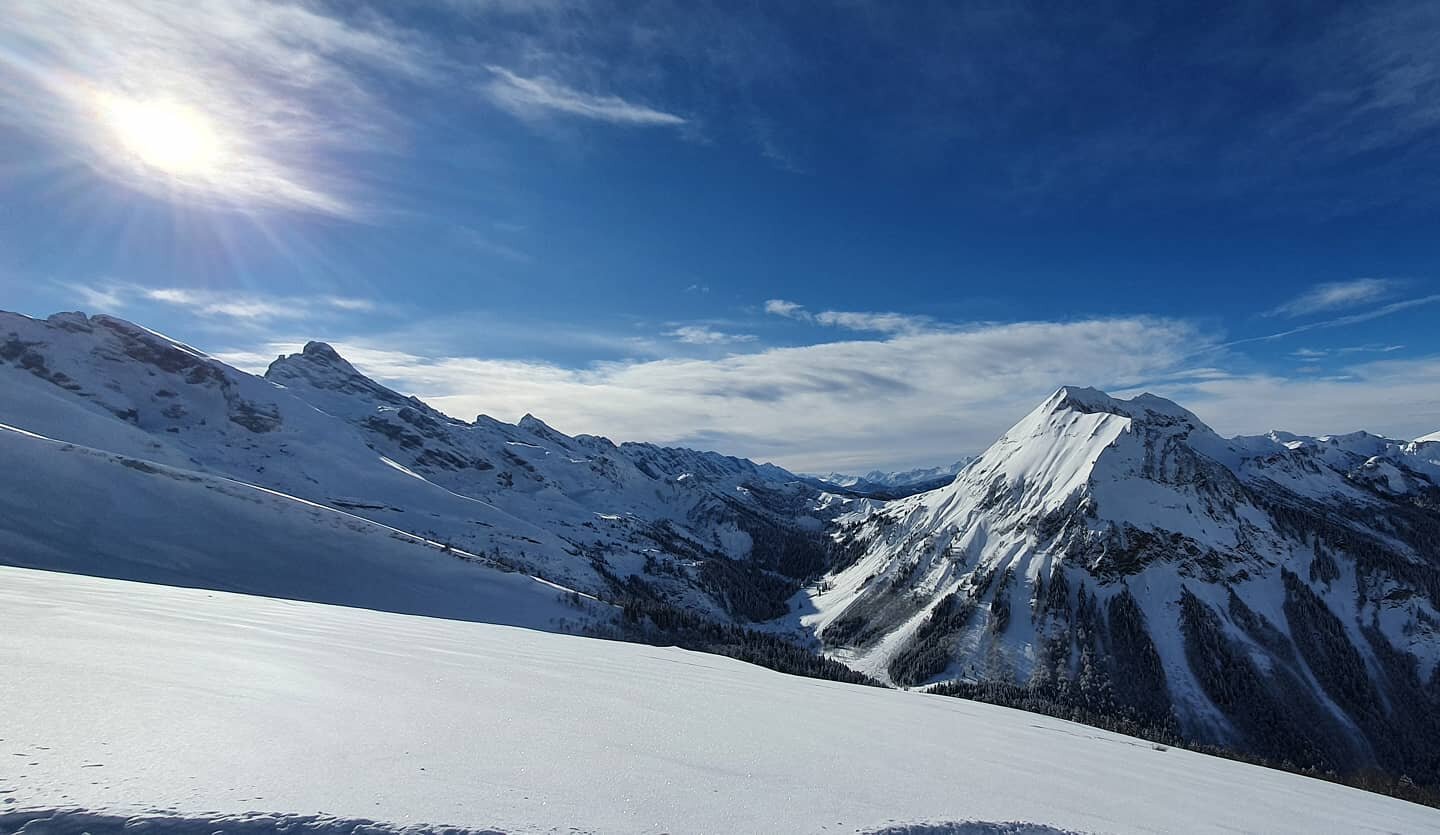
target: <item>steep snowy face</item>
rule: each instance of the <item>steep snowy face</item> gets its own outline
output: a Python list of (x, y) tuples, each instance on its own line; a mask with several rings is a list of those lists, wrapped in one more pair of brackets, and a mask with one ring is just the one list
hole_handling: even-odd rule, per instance
[(12, 373), (6, 375), (5, 415), (20, 423), (63, 424), (67, 432), (105, 438), (132, 447), (141, 435), (182, 434), (205, 435), (208, 444), (259, 436), (280, 430), (284, 422), (266, 385), (226, 367), (193, 348), (114, 317), (66, 313), (42, 322), (12, 314), (0, 314), (0, 359)]
[(1190, 411), (1151, 394), (1123, 400), (1092, 389), (1062, 388), (1004, 434), (948, 486), (841, 518), (836, 540), (846, 557), (811, 592), (803, 623), (818, 633), (831, 655), (870, 675), (904, 685), (959, 680), (1004, 688), (1017, 703), (1039, 699), (1155, 726), (1181, 728), (1189, 735), (1323, 767), (1348, 767), (1371, 759), (1394, 769), (1424, 754), (1398, 738), (1440, 732), (1432, 719), (1440, 700), (1440, 477), (1419, 447), (1365, 434), (1311, 438), (1276, 433), (1258, 438), (1221, 439)]
[(180, 343), (113, 317), (61, 314), (44, 321), (0, 312), (0, 422), (85, 446), (255, 484), (345, 511), (593, 593), (643, 593), (722, 618), (758, 619), (780, 615), (794, 587), (776, 580), (771, 571), (802, 577), (822, 569), (827, 544), (820, 529), (846, 505), (779, 468), (714, 454), (611, 442), (594, 436), (569, 437), (530, 415), (513, 425), (482, 416), (467, 424), (367, 378), (325, 343), (311, 342), (300, 353), (276, 359), (263, 378), (243, 373)]
[(197, 470), (167, 466), (0, 427), (0, 470), (32, 476), (0, 480), (0, 564), (298, 600), (334, 603), (371, 609), (563, 631), (611, 620), (615, 609), (491, 563), (486, 559), (332, 508)]
[(417, 399), (403, 396), (373, 381), (359, 372), (326, 342), (307, 342), (300, 354), (279, 357), (270, 366), (263, 378), (293, 390), (307, 401), (326, 412), (347, 418), (364, 417), (380, 405), (395, 409), (412, 408), (423, 410), (428, 417), (448, 421), (446, 417), (428, 407)]
[(775, 522), (815, 531), (833, 514), (820, 492), (779, 467), (708, 452), (638, 443), (617, 444), (598, 436), (568, 436), (527, 413), (515, 426), (480, 415), (472, 424), (446, 417), (417, 399), (402, 396), (362, 376), (326, 346), (313, 343), (300, 354), (279, 358), (265, 376), (331, 413), (345, 418), (366, 433), (368, 444), (450, 489), (479, 497), (516, 512), (533, 512), (537, 504), (559, 517), (586, 522), (609, 517), (641, 518), (680, 527), (725, 528), (718, 541), (707, 531), (695, 531), (697, 547), (717, 547), (730, 557), (746, 556), (745, 534), (734, 525), (733, 508), (771, 516)]
[[(303, 398), (312, 390), (285, 387), (236, 370), (192, 348), (113, 317), (62, 314), (43, 321), (0, 312), (0, 383), (7, 396), (0, 399), (0, 422), (57, 439), (153, 462), (214, 474), (360, 514), (366, 518), (487, 555), (522, 555), (525, 568), (588, 591), (604, 585), (587, 561), (574, 559), (574, 547), (547, 527), (431, 481), (375, 448), (347, 422)], [(354, 371), (341, 361), (330, 361), (335, 371)], [(312, 347), (312, 354), (324, 358), (334, 353)], [(336, 409), (339, 399), (324, 404)]]
[(528, 494), (529, 500), (543, 500), (535, 494), (551, 493), (546, 502), (574, 502), (589, 512), (634, 513), (644, 510), (682, 516), (699, 497), (696, 487), (734, 489), (749, 482), (778, 486), (796, 483), (796, 477), (779, 468), (712, 453), (639, 444), (616, 445), (600, 436), (567, 436), (528, 413), (514, 426), (482, 415), (472, 424), (448, 417), (413, 397), (406, 397), (365, 377), (324, 343), (309, 343), (301, 354), (278, 358), (264, 376), (327, 412), (346, 419), (366, 433), (368, 443), (453, 488), (502, 502), (509, 496)]
[(1064, 538), (1072, 552), (1096, 550), (1094, 569), (1109, 569), (1120, 556), (1092, 540), (1127, 529), (1162, 527), (1210, 547), (1236, 548), (1253, 524), (1238, 478), (1220, 461), (1240, 459), (1240, 453), (1186, 410), (1167, 400), (1149, 395), (1120, 401), (1094, 389), (1063, 387), (1015, 425), (960, 474), (952, 484), (886, 509), (885, 516), (926, 528), (967, 533), (946, 547), (970, 550), (997, 539), (1017, 544), (1034, 540)]

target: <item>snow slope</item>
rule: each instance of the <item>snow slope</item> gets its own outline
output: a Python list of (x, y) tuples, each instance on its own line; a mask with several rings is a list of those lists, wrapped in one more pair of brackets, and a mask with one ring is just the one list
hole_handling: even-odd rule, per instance
[(275, 360), (263, 378), (246, 374), (193, 348), (118, 318), (65, 312), (40, 320), (0, 311), (0, 422), (97, 449), (266, 487), (478, 554), (587, 593), (605, 594), (634, 576), (672, 603), (721, 619), (739, 616), (730, 601), (753, 597), (753, 576), (722, 562), (754, 560), (758, 571), (777, 568), (769, 554), (795, 552), (790, 542), (823, 554), (822, 526), (851, 500), (826, 494), (780, 468), (711, 453), (564, 435), (529, 414), (515, 425), (481, 416), (470, 422), (458, 420), (368, 379), (325, 343), (309, 342), (302, 352)]
[(240, 482), (48, 439), (0, 425), (0, 486), (0, 563), (93, 575), (548, 629), (576, 629), (610, 615), (606, 606), (575, 600), (563, 590), (519, 573), (506, 573), (477, 558), (340, 511)]
[[(1344, 787), (1151, 744), (1079, 725), (968, 701), (789, 677), (721, 657), (514, 628), (0, 567), (0, 669), (0, 805), (0, 826), (15, 827), (54, 808), (82, 809), (111, 823), (158, 808), (174, 826), (229, 817), (234, 831), (268, 832), (326, 815), (522, 832), (854, 832), (926, 821), (950, 826), (911, 832), (996, 832), (959, 822), (1024, 821), (1039, 827), (1098, 832), (1420, 832), (1440, 829), (1440, 812)], [(354, 831), (323, 817), (310, 831)]]

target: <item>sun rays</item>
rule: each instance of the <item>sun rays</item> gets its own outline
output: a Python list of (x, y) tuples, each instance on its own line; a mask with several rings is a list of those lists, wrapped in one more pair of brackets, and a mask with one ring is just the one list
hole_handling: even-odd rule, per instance
[(115, 150), (159, 174), (186, 180), (213, 180), (223, 172), (224, 145), (210, 121), (197, 110), (166, 100), (145, 101), (118, 96), (103, 96), (99, 114), (117, 142)]

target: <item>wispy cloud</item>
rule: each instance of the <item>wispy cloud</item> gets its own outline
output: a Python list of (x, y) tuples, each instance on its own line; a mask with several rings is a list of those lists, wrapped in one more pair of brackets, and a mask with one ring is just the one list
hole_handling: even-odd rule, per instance
[(179, 309), (203, 319), (221, 319), (254, 323), (309, 320), (326, 315), (368, 313), (379, 309), (371, 299), (331, 295), (289, 296), (263, 296), (175, 287), (163, 288), (150, 288), (124, 283), (103, 283), (95, 285), (67, 284), (62, 285), (93, 313), (120, 313), (139, 304), (146, 303)]
[[(0, 83), (12, 92), (0, 101), (0, 120), (46, 136), (99, 172), (140, 189), (243, 207), (276, 206), (355, 218), (364, 213), (354, 194), (356, 183), (327, 163), (330, 153), (372, 150), (390, 145), (399, 120), (373, 93), (365, 75), (372, 72), (405, 84), (435, 80), (435, 56), (416, 35), (373, 15), (337, 16), (324, 6), (255, 0), (229, 2), (72, 0), (64, 3), (24, 2), (6, 10), (6, 43), (0, 46)], [(202, 171), (158, 171), (129, 152), (108, 119), (119, 105), (144, 113), (144, 108), (186, 113), (206, 135), (211, 158)]]
[(499, 66), (489, 66), (493, 78), (483, 86), (484, 92), (495, 104), (522, 119), (533, 119), (564, 115), (621, 125), (642, 126), (682, 126), (689, 122), (686, 118), (612, 95), (586, 93), (567, 86), (553, 79), (541, 77), (526, 78)]
[(769, 299), (764, 304), (764, 311), (768, 314), (781, 316), (789, 318), (807, 318), (809, 314), (805, 312), (803, 305), (795, 302), (781, 299)]
[(765, 302), (764, 311), (768, 314), (809, 322), (825, 326), (857, 331), (887, 334), (913, 333), (938, 328), (937, 323), (930, 317), (888, 312), (846, 311), (828, 310), (812, 313), (799, 303), (781, 299), (770, 299)]
[(685, 344), (698, 345), (719, 345), (754, 342), (759, 338), (755, 334), (729, 333), (705, 326), (690, 325), (678, 327), (666, 334)]
[(931, 327), (934, 323), (929, 317), (917, 316), (888, 312), (866, 312), (822, 311), (814, 315), (814, 321), (822, 325), (833, 326), (851, 330), (884, 333), (896, 333), (915, 332)]
[(466, 227), (459, 230), (460, 237), (469, 246), (475, 249), (518, 264), (528, 264), (535, 261), (534, 256), (514, 245), (498, 239), (494, 236), (474, 228)]
[(1366, 345), (1362, 346), (1349, 346), (1336, 349), (1336, 353), (1341, 354), (1372, 353), (1390, 353), (1402, 350), (1406, 347), (1403, 345)]
[(56, 283), (83, 305), (87, 311), (98, 312), (115, 312), (121, 310), (126, 304), (126, 293), (112, 284), (101, 284), (93, 285), (65, 282)]
[(1367, 322), (1418, 307), (1440, 303), (1440, 293), (1393, 302), (1364, 312), (1346, 315), (1309, 323), (1279, 332), (1232, 341), (1216, 347), (1229, 347), (1258, 342), (1273, 341), (1316, 330), (1342, 327)]
[(1405, 349), (1405, 345), (1358, 345), (1327, 349), (1301, 348), (1291, 352), (1290, 356), (1304, 361), (1311, 362), (1327, 357), (1371, 353), (1391, 353)]
[(1393, 291), (1399, 283), (1390, 279), (1362, 278), (1355, 280), (1320, 284), (1274, 308), (1269, 315), (1296, 317), (1343, 308), (1354, 307), (1379, 300)]
[(147, 290), (142, 294), (144, 298), (185, 309), (200, 317), (216, 317), (249, 321), (305, 320), (330, 312), (368, 312), (375, 309), (374, 303), (364, 299), (328, 296), (249, 296), (169, 288)]

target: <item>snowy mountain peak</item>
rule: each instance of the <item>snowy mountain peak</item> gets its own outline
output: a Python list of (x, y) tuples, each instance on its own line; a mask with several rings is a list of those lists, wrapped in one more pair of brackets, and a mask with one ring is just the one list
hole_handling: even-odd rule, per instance
[(68, 330), (87, 332), (91, 331), (91, 324), (88, 316), (84, 312), (74, 311), (72, 312), (59, 312), (47, 317), (46, 322), (57, 327)]
[(1067, 408), (1085, 412), (1110, 411), (1118, 408), (1118, 402), (1106, 393), (1094, 387), (1072, 386), (1067, 385), (1061, 387), (1045, 401), (1044, 406), (1048, 411)]
[(1030, 512), (1047, 512), (1070, 500), (1071, 495), (1101, 474), (1106, 482), (1135, 477), (1168, 481), (1178, 476), (1176, 453), (1182, 450), (1188, 463), (1197, 451), (1219, 459), (1229, 457), (1225, 443), (1193, 414), (1169, 400), (1145, 393), (1128, 400), (1116, 398), (1096, 389), (1064, 386), (1010, 429), (955, 481), (956, 490), (988, 492), (1003, 490), (1023, 492), (1013, 497)]
[(283, 386), (315, 406), (331, 414), (354, 420), (361, 420), (398, 409), (419, 412), (432, 421), (442, 423), (459, 423), (412, 397), (405, 396), (374, 381), (356, 369), (327, 343), (312, 341), (306, 343), (301, 353), (281, 356), (269, 365), (263, 379)]
[(280, 356), (271, 365), (265, 375), (268, 379), (275, 375), (284, 374), (286, 369), (291, 369), (304, 364), (312, 369), (309, 373), (313, 375), (317, 369), (322, 368), (334, 374), (347, 377), (364, 377), (361, 373), (329, 344), (321, 341), (309, 341), (304, 346), (301, 353)]
[(1103, 413), (1138, 419), (1144, 418), (1148, 415), (1159, 415), (1188, 422), (1195, 426), (1204, 425), (1193, 413), (1170, 400), (1148, 393), (1142, 393), (1128, 400), (1114, 397), (1101, 390), (1091, 387), (1063, 386), (1041, 405), (1040, 410), (1048, 413), (1063, 410), (1088, 414)]
[(301, 350), (303, 355), (310, 358), (332, 362), (345, 362), (336, 350), (328, 343), (317, 341), (308, 341)]
[(518, 428), (536, 435), (547, 438), (561, 435), (541, 419), (530, 413), (526, 413), (516, 424)]
[[(814, 627), (831, 652), (869, 675), (907, 686), (945, 680), (991, 683), (1043, 699), (1113, 699), (1162, 723), (1176, 721), (1194, 735), (1236, 740), (1271, 756), (1294, 756), (1294, 739), (1305, 739), (1310, 762), (1343, 762), (1352, 757), (1349, 739), (1363, 738), (1383, 761), (1398, 762), (1412, 755), (1376, 717), (1386, 703), (1410, 710), (1409, 682), (1440, 680), (1440, 566), (1435, 556), (1440, 467), (1418, 448), (1365, 433), (1312, 437), (1277, 432), (1261, 437), (1220, 438), (1188, 410), (1151, 394), (1123, 400), (1092, 389), (1065, 386), (1020, 421), (946, 487), (849, 515), (835, 537), (852, 557), (817, 585), (802, 621)], [(1389, 722), (1429, 728), (1426, 707)], [(1283, 736), (1254, 723), (1257, 712), (1287, 722)], [(1367, 678), (1369, 668), (1412, 671)], [(1240, 686), (1250, 701), (1235, 701)]]

